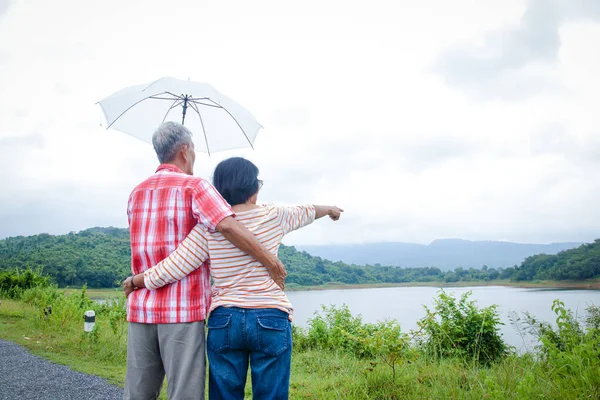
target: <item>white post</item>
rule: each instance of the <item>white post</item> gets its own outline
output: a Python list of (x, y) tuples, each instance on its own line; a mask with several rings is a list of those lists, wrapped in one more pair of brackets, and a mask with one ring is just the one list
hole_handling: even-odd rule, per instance
[(87, 332), (91, 332), (93, 329), (95, 325), (95, 311), (91, 310), (89, 310), (84, 313), (84, 331)]

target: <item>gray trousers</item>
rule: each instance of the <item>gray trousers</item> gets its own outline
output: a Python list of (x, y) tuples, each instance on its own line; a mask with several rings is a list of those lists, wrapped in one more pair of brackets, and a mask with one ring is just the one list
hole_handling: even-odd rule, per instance
[(167, 392), (169, 400), (205, 399), (205, 373), (206, 369), (205, 342), (205, 322), (200, 322), (169, 324), (156, 324), (128, 323), (127, 368), (124, 390), (124, 400), (144, 400), (157, 399), (166, 373), (168, 383)]

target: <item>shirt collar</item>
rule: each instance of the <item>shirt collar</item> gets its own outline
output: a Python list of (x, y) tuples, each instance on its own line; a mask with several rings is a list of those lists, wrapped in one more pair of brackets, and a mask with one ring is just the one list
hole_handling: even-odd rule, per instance
[(173, 164), (169, 164), (165, 163), (167, 164), (162, 164), (157, 168), (156, 172), (165, 171), (181, 173), (185, 173), (175, 165)]

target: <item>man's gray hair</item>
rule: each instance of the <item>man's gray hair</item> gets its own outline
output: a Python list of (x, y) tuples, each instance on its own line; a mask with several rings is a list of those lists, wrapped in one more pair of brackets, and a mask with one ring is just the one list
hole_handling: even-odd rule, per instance
[(192, 142), (192, 134), (190, 130), (177, 122), (167, 121), (160, 125), (153, 135), (152, 142), (160, 163), (167, 163), (173, 161), (177, 153), (184, 145), (191, 146)]

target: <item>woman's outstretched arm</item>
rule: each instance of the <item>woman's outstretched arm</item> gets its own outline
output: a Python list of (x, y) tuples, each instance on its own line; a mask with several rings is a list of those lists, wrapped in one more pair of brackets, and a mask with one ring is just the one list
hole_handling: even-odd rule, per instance
[(329, 216), (334, 222), (340, 219), (341, 214), (344, 210), (336, 206), (313, 205), (316, 214), (315, 219), (321, 218), (325, 216)]
[(278, 212), (280, 219), (281, 227), (284, 235), (310, 224), (315, 220), (328, 215), (333, 221), (338, 221), (343, 210), (335, 206), (309, 205), (304, 205), (302, 206), (294, 206), (290, 207), (282, 206), (278, 207)]

